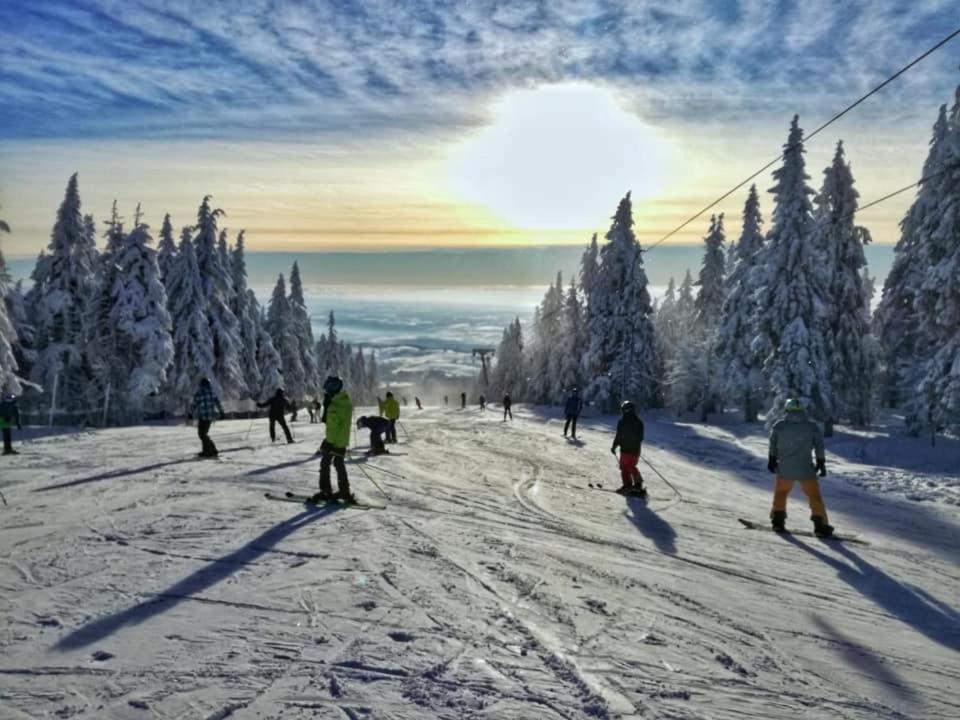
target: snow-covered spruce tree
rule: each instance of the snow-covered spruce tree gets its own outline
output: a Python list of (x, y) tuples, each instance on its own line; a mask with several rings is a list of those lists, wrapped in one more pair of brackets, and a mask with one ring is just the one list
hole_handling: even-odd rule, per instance
[[(1, 248), (0, 250), (0, 394), (14, 393), (19, 394), (22, 388), (21, 379), (18, 374), (19, 368), (14, 352), (14, 348), (17, 343), (17, 336), (16, 331), (7, 311), (7, 299), (9, 291), (10, 279)], [(10, 233), (10, 229), (5, 221), (0, 220), (0, 232)]]
[(330, 310), (328, 317), (327, 332), (317, 343), (317, 361), (321, 377), (321, 382), (328, 376), (341, 374), (343, 363), (342, 349), (336, 332), (334, 311)]
[(526, 398), (526, 375), (522, 329), (520, 321), (517, 317), (514, 322), (508, 325), (504, 330), (502, 338), (495, 355), (496, 360), (492, 373), (491, 390), (497, 398), (506, 393), (510, 393), (513, 400), (518, 401)]
[(559, 355), (557, 351), (561, 333), (563, 304), (562, 276), (558, 273), (557, 284), (549, 286), (540, 305), (533, 324), (533, 340), (529, 345), (529, 365), (531, 376), (528, 386), (529, 400), (535, 403), (551, 403), (559, 401), (559, 397), (554, 394), (556, 377), (559, 372)]
[(600, 268), (590, 296), (587, 327), (590, 345), (584, 362), (587, 383), (586, 397), (608, 411), (616, 410), (622, 400), (630, 399), (641, 408), (651, 405), (656, 396), (653, 374), (656, 368), (652, 307), (643, 266), (640, 246), (634, 234), (631, 202), (629, 191), (619, 204), (610, 229), (605, 236), (608, 242), (600, 249)]
[(182, 237), (178, 251), (170, 267), (166, 282), (174, 352), (173, 363), (168, 372), (166, 393), (172, 410), (177, 411), (188, 409), (190, 400), (197, 389), (200, 380), (204, 378), (212, 379), (216, 360), (213, 340), (207, 315), (207, 301), (189, 231)]
[(931, 171), (942, 173), (933, 180), (936, 203), (924, 217), (919, 230), (925, 249), (928, 268), (924, 280), (919, 287), (915, 303), (920, 325), (919, 349), (924, 360), (919, 386), (909, 416), (926, 425), (932, 434), (947, 429), (960, 433), (960, 88), (958, 86), (954, 103), (949, 113), (941, 165)]
[(233, 281), (230, 257), (231, 253), (231, 248), (228, 241), (228, 232), (227, 228), (222, 228), (219, 233), (217, 249), (221, 266), (226, 271), (225, 275), (226, 295), (228, 306), (232, 307), (235, 301), (235, 290), (233, 285)]
[(379, 372), (375, 350), (371, 348), (369, 354), (369, 358), (367, 364), (367, 384), (366, 391), (371, 403), (377, 398), (380, 384), (379, 377)]
[(35, 342), (35, 329), (30, 318), (29, 307), (23, 287), (24, 283), (19, 279), (15, 285), (8, 285), (5, 300), (5, 307), (8, 318), (12, 325), (16, 340), (12, 348), (19, 374), (23, 378), (29, 377), (30, 371), (36, 359)]
[(575, 282), (571, 281), (564, 300), (560, 336), (554, 350), (559, 361), (554, 382), (553, 397), (561, 398), (574, 387), (578, 388), (582, 385), (581, 366), (582, 355), (585, 345), (585, 332), (583, 310)]
[(316, 395), (323, 381), (318, 378), (319, 372), (317, 362), (311, 319), (306, 309), (304, 293), (298, 263), (295, 261), (291, 270), (290, 279), (290, 293), (288, 298), (299, 349), (300, 364), (303, 374), (297, 396), (305, 398)]
[(764, 360), (763, 370), (771, 401), (768, 414), (770, 420), (780, 412), (787, 397), (797, 397), (807, 402), (814, 416), (825, 419), (832, 413), (826, 340), (825, 289), (822, 285), (820, 260), (812, 234), (813, 222), (810, 198), (813, 192), (808, 185), (803, 156), (803, 134), (795, 115), (789, 133), (782, 166), (772, 173), (777, 184), (771, 189), (775, 204), (771, 228), (757, 262), (758, 303), (757, 330), (769, 351)]
[(238, 320), (240, 333), (240, 362), (244, 375), (244, 381), (250, 395), (257, 399), (263, 397), (258, 348), (260, 340), (260, 307), (254, 294), (248, 291), (244, 231), (240, 231), (230, 257), (230, 268), (233, 291), (231, 309)]
[(31, 379), (45, 389), (48, 404), (53, 402), (53, 387), (57, 387), (56, 408), (74, 414), (74, 420), (80, 414), (89, 411), (84, 394), (91, 378), (84, 351), (85, 344), (83, 310), (90, 303), (95, 287), (95, 247), (91, 253), (81, 209), (77, 178), (75, 173), (70, 179), (53, 228), (47, 254), (41, 259), (36, 274), (39, 284), (33, 297), (32, 313), (36, 328), (37, 359), (31, 371)]
[(762, 220), (756, 186), (752, 184), (743, 212), (742, 230), (737, 242), (731, 244), (732, 267), (728, 268), (725, 284), (725, 297), (722, 308), (716, 347), (720, 375), (724, 380), (725, 397), (741, 407), (745, 422), (755, 422), (764, 393), (761, 366), (762, 357), (751, 341), (756, 335), (754, 323), (757, 312), (755, 301), (755, 273), (757, 258), (763, 246)]
[(861, 272), (867, 266), (863, 246), (870, 241), (870, 232), (854, 223), (859, 194), (855, 188), (851, 169), (845, 160), (842, 142), (839, 142), (831, 165), (825, 169), (822, 189), (815, 199), (816, 213), (815, 241), (820, 249), (826, 276), (827, 306), (827, 342), (830, 364), (830, 385), (833, 390), (832, 405), (835, 419), (847, 419), (855, 425), (866, 425), (872, 416), (873, 392), (878, 361), (876, 343), (870, 331), (869, 301)]
[(140, 209), (138, 205), (134, 229), (127, 235), (124, 246), (117, 255), (118, 275), (111, 292), (113, 300), (109, 318), (116, 329), (118, 353), (114, 361), (126, 370), (124, 384), (115, 388), (118, 407), (126, 407), (128, 418), (142, 414), (143, 400), (160, 389), (166, 379), (167, 370), (173, 359), (173, 345), (171, 333), (171, 319), (167, 309), (167, 298), (160, 276), (156, 251), (149, 247), (151, 239), (148, 226), (140, 221)]
[[(922, 329), (916, 303), (928, 269), (925, 227), (931, 214), (935, 212), (944, 188), (944, 176), (939, 176), (922, 184), (912, 205), (901, 222), (901, 235), (896, 245), (893, 265), (884, 283), (881, 299), (873, 317), (874, 330), (880, 342), (883, 355), (883, 382), (884, 398), (887, 404), (894, 407), (902, 406), (914, 398), (923, 372), (922, 341)], [(922, 170), (922, 177), (929, 177), (943, 170), (948, 152), (948, 140), (949, 126), (946, 105), (942, 105), (933, 128), (929, 151)], [(926, 413), (921, 411), (918, 419), (915, 407), (908, 410), (907, 425), (916, 433)]]
[(240, 366), (240, 329), (238, 320), (229, 307), (230, 281), (228, 268), (222, 264), (218, 241), (217, 221), (223, 213), (221, 209), (210, 209), (210, 196), (206, 196), (198, 210), (196, 229), (197, 233), (193, 243), (200, 275), (207, 303), (207, 312), (215, 359), (214, 374), (210, 379), (221, 397), (239, 398), (249, 394), (245, 385), (243, 372)]
[(166, 214), (164, 217), (163, 222), (159, 236), (157, 257), (161, 280), (165, 282), (169, 269), (176, 252), (176, 242), (174, 238), (170, 215)]
[(267, 329), (281, 358), (284, 387), (289, 398), (299, 399), (304, 375), (300, 357), (299, 342), (296, 334), (297, 330), (290, 304), (286, 294), (284, 276), (280, 274), (274, 288), (267, 312)]
[(354, 402), (360, 404), (367, 404), (372, 402), (376, 398), (371, 398), (368, 394), (368, 389), (369, 379), (367, 375), (366, 359), (364, 355), (362, 346), (358, 346), (357, 350), (352, 361), (352, 371), (351, 376), (354, 389)]
[[(280, 354), (275, 347), (271, 336), (267, 329), (267, 320), (265, 311), (261, 309), (257, 324), (258, 335), (257, 346), (257, 359), (258, 371), (261, 379), (258, 396), (265, 398), (273, 394), (277, 388), (283, 387), (283, 366)], [(251, 303), (256, 301), (251, 289), (247, 291)]]

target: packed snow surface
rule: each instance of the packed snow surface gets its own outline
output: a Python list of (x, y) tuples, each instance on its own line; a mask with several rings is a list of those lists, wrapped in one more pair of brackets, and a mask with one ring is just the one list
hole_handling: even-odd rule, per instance
[[(960, 509), (956, 497), (960, 448), (883, 433), (843, 431), (827, 441), (829, 476), (822, 483), (834, 526), (870, 544), (840, 543), (741, 528), (738, 516), (764, 522), (772, 494), (763, 429), (731, 423), (698, 426), (648, 414), (643, 470), (650, 493), (648, 503), (588, 488), (590, 482), (617, 487), (617, 470), (610, 452), (612, 418), (582, 420), (577, 444), (561, 438), (562, 420), (540, 409), (520, 408), (511, 424), (496, 410), (408, 410), (393, 456), (351, 460), (348, 467), (356, 494), (387, 509), (319, 508), (266, 500), (264, 491), (314, 490), (323, 425), (293, 424), (297, 445), (269, 444), (264, 420), (215, 423), (211, 434), (223, 453), (220, 461), (198, 461), (195, 428), (170, 425), (27, 436), (20, 456), (0, 459), (5, 505), (0, 511), (0, 717), (7, 718), (608, 718), (944, 718), (960, 718)], [(810, 528), (800, 489), (790, 499), (788, 527)]]

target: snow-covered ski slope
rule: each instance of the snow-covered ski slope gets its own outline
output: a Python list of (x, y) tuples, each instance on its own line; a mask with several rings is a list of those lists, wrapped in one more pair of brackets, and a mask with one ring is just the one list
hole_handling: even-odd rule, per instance
[[(394, 455), (348, 465), (355, 491), (363, 499), (383, 500), (361, 467), (391, 495), (387, 510), (313, 509), (264, 499), (264, 492), (315, 488), (322, 425), (294, 424), (298, 445), (265, 443), (266, 422), (231, 421), (214, 424), (212, 435), (223, 452), (221, 462), (191, 460), (199, 446), (193, 427), (140, 427), (47, 436), (21, 445), (22, 456), (0, 459), (6, 506), (0, 508), (0, 715), (6, 718), (710, 718), (960, 718), (960, 508), (956, 503), (958, 446), (945, 441), (931, 451), (923, 440), (869, 438), (844, 431), (827, 445), (830, 474), (823, 487), (834, 526), (869, 540), (869, 547), (745, 530), (736, 517), (765, 519), (771, 494), (763, 430), (740, 425), (698, 426), (648, 415), (644, 455), (676, 488), (676, 493), (641, 463), (651, 493), (648, 503), (587, 489), (587, 482), (617, 483), (607, 418), (581, 422), (581, 445), (562, 439), (562, 422), (522, 407), (507, 425), (496, 410), (408, 410)], [(934, 483), (925, 502), (861, 487), (871, 473), (900, 478), (899, 488)], [(799, 487), (790, 501), (788, 526), (810, 527)]]

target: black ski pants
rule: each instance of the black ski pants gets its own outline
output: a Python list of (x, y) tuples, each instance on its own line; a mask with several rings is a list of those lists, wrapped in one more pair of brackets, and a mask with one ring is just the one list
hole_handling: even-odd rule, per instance
[(512, 412), (510, 407), (504, 407), (504, 415), (503, 420), (506, 421), (509, 415), (509, 420), (513, 420)]
[(572, 430), (571, 434), (575, 439), (576, 435), (576, 429), (578, 416), (579, 415), (575, 414), (566, 416), (566, 421), (563, 433), (566, 437), (568, 430)]
[(12, 441), (12, 433), (11, 428), (7, 427), (2, 428), (3, 444), (3, 452), (8, 454), (13, 452)]
[(198, 435), (202, 444), (202, 450), (201, 455), (209, 457), (214, 457), (218, 455), (218, 450), (214, 443), (209, 436), (209, 431), (212, 424), (212, 420), (198, 420)]
[(385, 444), (381, 432), (370, 430), (370, 440), (371, 450), (376, 453), (379, 453), (385, 451)]
[(386, 441), (392, 443), (397, 443), (397, 433), (396, 429), (397, 419), (390, 419), (389, 421), (390, 425), (387, 434)]
[(290, 431), (283, 416), (282, 415), (278, 417), (270, 417), (269, 422), (269, 432), (272, 443), (276, 441), (276, 434), (275, 427), (278, 423), (286, 436), (287, 443), (293, 443), (294, 441)]
[(338, 483), (338, 493), (345, 496), (350, 493), (349, 482), (344, 461), (345, 449), (324, 445), (321, 450), (321, 458), (319, 484), (321, 494), (332, 495), (331, 478), (330, 468), (332, 463), (336, 471)]

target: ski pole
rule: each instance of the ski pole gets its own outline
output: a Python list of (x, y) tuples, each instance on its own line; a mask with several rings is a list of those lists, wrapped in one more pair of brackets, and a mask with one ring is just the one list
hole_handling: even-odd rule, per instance
[(682, 493), (659, 472), (645, 457), (641, 455), (641, 459), (664, 481), (666, 485), (672, 489), (677, 495), (679, 497), (683, 499)]
[(361, 471), (371, 482), (378, 490), (388, 500), (393, 500), (374, 479), (367, 473), (365, 468), (361, 465), (356, 465)]
[(254, 421), (256, 417), (255, 415), (251, 417), (251, 421), (247, 431), (245, 435), (244, 442), (248, 442), (250, 433), (251, 433), (254, 422)]
[(403, 424), (403, 423), (398, 420), (398, 424), (400, 425), (401, 429), (404, 433), (408, 440), (409, 438), (410, 440), (410, 435)]
[(375, 470), (380, 472), (388, 476), (398, 479), (405, 479), (405, 476), (401, 474), (382, 468), (368, 464), (367, 468)]

